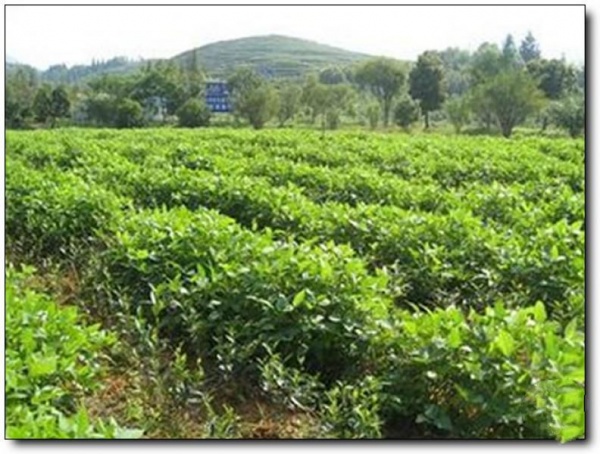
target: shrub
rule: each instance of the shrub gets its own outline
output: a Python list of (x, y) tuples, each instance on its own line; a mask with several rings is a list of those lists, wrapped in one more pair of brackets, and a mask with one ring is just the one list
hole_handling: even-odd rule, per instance
[(417, 102), (408, 97), (403, 97), (397, 104), (394, 111), (394, 119), (397, 125), (398, 125), (405, 129), (408, 129), (412, 123), (416, 122), (419, 118), (420, 112), (419, 106)]
[(462, 127), (468, 123), (470, 116), (470, 110), (469, 105), (466, 98), (455, 98), (457, 97), (447, 100), (444, 106), (447, 115), (450, 122), (453, 126), (457, 134), (461, 132)]
[(143, 432), (124, 429), (117, 426), (115, 422), (91, 421), (85, 408), (80, 403), (82, 396), (98, 386), (98, 375), (102, 368), (100, 351), (114, 342), (114, 337), (99, 329), (99, 325), (84, 326), (79, 311), (74, 307), (61, 306), (44, 294), (28, 289), (27, 282), (33, 277), (34, 269), (28, 267), (18, 272), (9, 264), (6, 269), (6, 431), (8, 438), (114, 438), (139, 437)]
[(583, 379), (584, 375), (583, 333), (576, 330), (576, 322), (571, 323), (563, 332), (559, 324), (548, 320), (542, 304), (516, 310), (507, 310), (500, 302), (493, 307), (488, 307), (483, 315), (472, 311), (467, 315), (452, 307), (427, 313), (401, 313), (388, 374), (384, 381), (389, 383), (386, 414), (391, 420), (408, 420), (425, 427), (425, 432), (438, 437), (463, 438), (576, 438), (583, 435)]
[(318, 246), (302, 243), (274, 241), (270, 233), (258, 234), (242, 229), (230, 219), (209, 210), (200, 209), (193, 213), (181, 207), (167, 211), (142, 211), (122, 223), (114, 233), (115, 241), (106, 252), (105, 262), (115, 290), (142, 306), (145, 317), (153, 323), (160, 323), (163, 335), (176, 344), (181, 342), (192, 356), (207, 351), (227, 376), (245, 376), (257, 372), (256, 360), (266, 355), (269, 348), (286, 360), (286, 366), (299, 367), (320, 375), (326, 380), (334, 380), (357, 371), (367, 361), (370, 335), (375, 329), (377, 319), (386, 316), (389, 301), (385, 293), (386, 279), (384, 274), (370, 275), (362, 261), (354, 256), (350, 248), (337, 246), (332, 242)]
[(205, 103), (198, 99), (190, 99), (178, 109), (177, 114), (179, 126), (192, 128), (210, 126), (211, 111)]
[(127, 98), (120, 101), (116, 109), (116, 117), (115, 124), (117, 128), (134, 128), (143, 126), (144, 122), (143, 108), (137, 101)]
[(554, 121), (558, 126), (567, 130), (572, 137), (576, 137), (577, 135), (581, 134), (585, 126), (585, 107), (584, 98), (581, 96), (572, 95), (572, 96), (565, 98), (562, 102), (553, 104), (553, 107), (551, 115)]
[(5, 227), (12, 250), (34, 260), (49, 258), (75, 259), (98, 242), (99, 232), (107, 229), (112, 219), (119, 215), (122, 200), (109, 191), (84, 181), (73, 173), (63, 173), (51, 168), (41, 171), (32, 170), (20, 162), (8, 162), (7, 169), (6, 193), (11, 202), (7, 204)]

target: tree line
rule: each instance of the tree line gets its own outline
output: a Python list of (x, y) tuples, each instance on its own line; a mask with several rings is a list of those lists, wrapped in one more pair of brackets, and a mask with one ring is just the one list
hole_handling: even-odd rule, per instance
[[(429, 129), (432, 122), (449, 122), (458, 134), (468, 126), (490, 133), (497, 130), (509, 138), (515, 127), (528, 121), (543, 130), (552, 124), (564, 129), (572, 136), (581, 134), (585, 124), (584, 69), (569, 64), (563, 59), (544, 59), (536, 39), (529, 33), (518, 46), (509, 34), (502, 44), (484, 43), (473, 53), (455, 48), (438, 51), (425, 51), (413, 65), (386, 58), (373, 58), (352, 67), (331, 67), (299, 79), (269, 79), (248, 68), (238, 68), (227, 80), (233, 108), (231, 121), (235, 124), (248, 124), (257, 129), (274, 120), (280, 127), (300, 122), (324, 129), (337, 129), (343, 122), (360, 123), (373, 129), (394, 124), (406, 130), (422, 119), (424, 129)], [(215, 118), (204, 101), (204, 85), (206, 77), (197, 61), (193, 59), (180, 66), (172, 62), (149, 62), (135, 73), (126, 75), (112, 74), (100, 76), (81, 86), (40, 84), (33, 72), (22, 66), (6, 75), (6, 127), (19, 128), (72, 124), (124, 128), (161, 124), (171, 124), (187, 127), (208, 126)]]

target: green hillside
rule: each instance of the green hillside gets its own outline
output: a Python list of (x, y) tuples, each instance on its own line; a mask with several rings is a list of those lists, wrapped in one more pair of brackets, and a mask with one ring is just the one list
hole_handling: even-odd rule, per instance
[(346, 66), (370, 57), (369, 55), (353, 52), (314, 42), (301, 39), (277, 35), (269, 35), (244, 38), (213, 43), (188, 51), (172, 58), (179, 63), (192, 64), (195, 55), (196, 61), (210, 76), (217, 77), (223, 76), (229, 73), (238, 66), (251, 66), (265, 76), (278, 77), (295, 77), (333, 65)]
[(58, 84), (79, 84), (101, 75), (108, 74), (122, 75), (134, 73), (144, 64), (155, 60), (140, 60), (136, 61), (128, 59), (124, 57), (116, 57), (109, 60), (100, 62), (95, 62), (90, 65), (77, 65), (69, 67), (64, 64), (51, 65), (48, 69), (42, 71), (29, 65), (19, 63), (5, 62), (5, 68), (7, 75), (13, 74), (20, 70), (35, 74), (36, 78), (43, 83)]
[[(265, 77), (290, 78), (301, 77), (310, 72), (317, 71), (329, 66), (346, 67), (372, 56), (350, 51), (302, 39), (276, 35), (250, 37), (212, 43), (181, 53), (169, 59), (180, 65), (187, 66), (193, 63), (195, 58), (197, 63), (210, 77), (225, 78), (239, 66), (251, 66)], [(123, 57), (116, 57), (109, 60), (86, 65), (67, 66), (63, 64), (54, 65), (43, 71), (19, 63), (5, 62), (5, 68), (9, 74), (20, 68), (30, 68), (42, 82), (57, 84), (78, 84), (104, 74), (130, 74), (136, 71), (145, 63), (158, 60), (133, 60)]]

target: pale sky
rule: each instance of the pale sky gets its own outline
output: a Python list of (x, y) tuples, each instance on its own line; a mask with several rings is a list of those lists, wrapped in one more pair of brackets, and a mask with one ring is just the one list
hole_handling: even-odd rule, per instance
[(168, 58), (182, 52), (211, 42), (256, 35), (279, 34), (308, 39), (330, 45), (364, 53), (413, 60), (425, 50), (458, 47), (473, 51), (484, 41), (501, 43), (508, 33), (512, 34), (518, 44), (530, 29), (540, 45), (544, 58), (560, 58), (564, 55), (569, 61), (579, 64), (584, 62), (584, 6), (519, 6), (306, 6), (19, 6), (6, 6), (6, 54), (20, 62), (44, 69), (53, 64), (89, 64), (92, 59), (107, 59), (117, 56), (135, 58)]

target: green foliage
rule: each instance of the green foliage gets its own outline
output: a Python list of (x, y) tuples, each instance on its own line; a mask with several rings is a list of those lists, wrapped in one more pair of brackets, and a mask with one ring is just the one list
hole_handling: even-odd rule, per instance
[(299, 109), (302, 93), (300, 86), (292, 84), (288, 84), (279, 90), (279, 105), (278, 118), (280, 127), (284, 126), (288, 121), (293, 120)]
[(585, 101), (583, 97), (576, 95), (572, 95), (555, 104), (554, 104), (552, 109), (550, 115), (556, 125), (567, 130), (572, 138), (581, 134), (585, 127)]
[(70, 105), (68, 94), (63, 86), (58, 86), (52, 91), (51, 96), (51, 111), (50, 116), (52, 117), (53, 121), (57, 119), (66, 117), (69, 115)]
[(575, 88), (576, 84), (576, 76), (574, 67), (568, 64), (563, 60), (553, 59), (551, 60), (539, 59), (528, 62), (527, 70), (530, 74), (538, 83), (538, 87), (548, 99), (557, 100), (564, 96)]
[(33, 103), (33, 110), (35, 117), (37, 121), (44, 122), (51, 116), (52, 112), (52, 92), (51, 87), (47, 85), (42, 85), (38, 90), (35, 96)]
[(196, 127), (204, 127), (209, 125), (211, 116), (210, 108), (204, 102), (198, 99), (190, 99), (178, 109), (177, 113), (179, 125), (183, 127), (187, 127), (191, 128)]
[[(318, 370), (325, 376), (336, 377), (360, 365), (369, 333), (374, 329), (369, 318), (385, 314), (385, 300), (380, 293), (385, 284), (384, 276), (370, 277), (363, 263), (347, 249), (332, 244), (313, 247), (309, 244), (299, 244), (274, 242), (268, 233), (257, 235), (238, 228), (230, 219), (205, 210), (192, 213), (184, 209), (165, 211), (141, 212), (120, 225), (115, 242), (106, 253), (107, 266), (114, 284), (144, 307), (146, 315), (151, 321), (160, 318), (164, 331), (174, 342), (182, 342), (190, 354), (199, 354), (202, 349), (207, 349), (225, 372), (238, 376), (249, 372), (246, 368), (263, 355), (267, 347), (280, 354), (292, 365), (304, 364), (311, 370)], [(353, 346), (348, 348), (350, 338)]]
[(523, 66), (523, 62), (520, 55), (515, 43), (512, 35), (508, 34), (503, 43), (502, 50), (502, 62), (504, 70), (514, 70), (519, 68)]
[[(424, 313), (400, 313), (398, 323), (398, 333), (390, 363), (388, 408), (383, 412), (390, 412), (393, 420), (411, 419), (417, 424), (424, 425), (431, 435), (454, 438), (526, 438), (577, 437), (583, 435), (582, 407), (583, 403), (583, 334), (571, 326), (569, 334), (562, 335), (558, 324), (548, 320), (542, 303), (517, 310), (508, 310), (499, 302), (481, 315), (473, 311), (466, 315), (455, 308)], [(569, 398), (558, 398), (554, 406), (549, 404), (549, 396), (565, 396), (566, 388), (574, 391)]]
[(409, 96), (405, 96), (397, 103), (394, 112), (394, 119), (396, 124), (404, 128), (404, 129), (408, 129), (410, 125), (419, 120), (420, 112), (419, 103), (413, 100)]
[(66, 117), (69, 115), (70, 103), (68, 95), (64, 87), (60, 86), (52, 90), (50, 86), (46, 84), (39, 88), (33, 102), (33, 110), (36, 120), (40, 122), (46, 122), (49, 118), (53, 126), (57, 119)]
[(105, 94), (119, 98), (129, 96), (137, 80), (138, 76), (132, 75), (104, 74), (91, 80), (87, 83), (93, 94)]
[(260, 129), (277, 113), (279, 105), (278, 95), (275, 89), (268, 85), (264, 84), (251, 92), (244, 100), (244, 104), (240, 108), (240, 113), (245, 116), (254, 129)]
[(534, 81), (527, 73), (520, 70), (516, 70), (502, 73), (476, 88), (473, 102), (477, 105), (477, 108), (492, 114), (499, 125), (504, 137), (510, 137), (515, 126), (522, 124), (529, 115), (539, 110), (543, 104), (543, 95), (537, 88)]
[(530, 30), (525, 38), (521, 42), (519, 50), (520, 56), (524, 63), (527, 64), (531, 61), (536, 60), (541, 58), (541, 53), (539, 45), (535, 39)]
[(584, 332), (577, 328), (577, 320), (574, 320), (565, 327), (563, 336), (559, 338), (558, 342), (550, 335), (545, 336), (546, 348), (550, 353), (552, 361), (551, 365), (555, 381), (555, 390), (546, 396), (552, 415), (551, 427), (556, 437), (563, 442), (585, 437), (586, 416), (585, 407), (585, 356), (580, 352), (584, 349), (585, 339)]
[(304, 373), (295, 368), (285, 366), (279, 355), (270, 355), (264, 360), (260, 362), (260, 388), (271, 401), (280, 404), (293, 411), (315, 411), (319, 404), (319, 399), (323, 390), (323, 386), (319, 381), (317, 377)]
[(433, 51), (427, 51), (420, 55), (415, 66), (411, 71), (409, 77), (409, 93), (412, 98), (419, 100), (420, 107), (425, 119), (425, 127), (429, 128), (429, 112), (436, 110), (442, 105), (446, 95), (446, 88), (442, 63), (438, 53)]
[(47, 296), (28, 288), (28, 280), (32, 279), (34, 271), (31, 267), (17, 272), (9, 263), (6, 272), (6, 340), (6, 422), (8, 438), (28, 439), (59, 438), (137, 438), (142, 435), (142, 431), (122, 429), (113, 421), (91, 421), (87, 411), (79, 402), (84, 395), (97, 387), (97, 378), (102, 369), (101, 350), (115, 342), (115, 338), (100, 330), (98, 325), (83, 326), (81, 316), (76, 308), (60, 306)]
[(334, 67), (329, 67), (322, 70), (319, 74), (319, 82), (328, 85), (341, 84), (348, 83), (345, 73), (338, 67), (332, 66)]
[(143, 109), (139, 103), (132, 99), (123, 99), (116, 105), (115, 120), (115, 126), (118, 128), (133, 128), (142, 126), (144, 122)]
[(118, 98), (106, 93), (99, 93), (97, 94), (92, 94), (84, 98), (82, 102), (84, 117), (83, 121), (88, 122), (96, 126), (113, 126), (115, 122), (118, 102)]
[[(7, 250), (22, 259), (52, 265), (76, 265), (91, 301), (87, 307), (92, 314), (103, 314), (135, 347), (119, 353), (131, 358), (145, 392), (132, 394), (131, 422), (150, 436), (187, 434), (176, 414), (190, 407), (199, 436), (236, 437), (243, 435), (247, 415), (235, 405), (253, 398), (295, 415), (307, 415), (314, 436), (347, 437), (557, 438), (564, 441), (583, 436), (584, 353), (584, 143), (582, 139), (525, 137), (503, 138), (337, 132), (324, 137), (311, 130), (79, 130), (7, 132)], [(111, 422), (102, 425), (71, 404), (61, 427), (70, 434), (117, 434)], [(61, 355), (37, 355), (27, 369), (36, 379), (60, 373)], [(25, 430), (53, 432), (38, 419)], [(236, 389), (237, 402), (225, 390)], [(53, 401), (50, 408), (65, 408)]]
[(156, 98), (164, 100), (166, 104), (167, 113), (174, 114), (186, 99), (186, 94), (184, 90), (185, 85), (183, 75), (180, 69), (175, 66), (173, 62), (159, 62), (155, 64), (148, 63), (143, 69), (133, 84), (129, 95), (132, 99), (142, 105), (149, 99)]
[(324, 427), (324, 432), (328, 438), (349, 439), (372, 439), (381, 438), (381, 421), (379, 415), (382, 404), (381, 384), (375, 377), (367, 376), (361, 381), (349, 384), (340, 382), (324, 394), (324, 403), (320, 411), (321, 423)]
[(14, 70), (10, 65), (6, 65), (5, 69), (6, 73), (5, 84), (5, 121), (7, 127), (20, 128), (28, 127), (34, 113), (33, 110), (33, 104), (38, 90), (39, 80), (36, 69), (24, 65), (20, 65)]
[(461, 129), (469, 122), (470, 115), (470, 111), (468, 99), (465, 97), (460, 98), (456, 97), (457, 98), (452, 98), (446, 101), (444, 107), (449, 120), (453, 126), (457, 134), (460, 133)]
[(502, 60), (502, 53), (496, 44), (491, 44), (486, 42), (486, 43), (481, 44), (473, 56), (470, 67), (470, 73), (473, 85), (476, 86), (486, 82), (490, 79), (498, 75), (504, 68), (504, 64)]
[(444, 68), (444, 76), (446, 81), (448, 96), (461, 96), (467, 91), (471, 84), (469, 73), (469, 68), (471, 63), (472, 57), (468, 51), (455, 48), (448, 48), (438, 53)]
[(378, 124), (381, 117), (381, 111), (379, 105), (375, 103), (372, 103), (367, 106), (366, 112), (366, 116), (368, 120), (369, 126), (372, 129), (376, 129)]
[(384, 127), (388, 126), (393, 101), (405, 83), (406, 77), (406, 71), (398, 62), (390, 59), (382, 58), (375, 58), (365, 62), (358, 67), (355, 76), (355, 80), (358, 85), (370, 91), (380, 104), (382, 110)]
[(279, 105), (278, 96), (276, 90), (267, 83), (264, 79), (251, 69), (245, 68), (241, 68), (234, 73), (228, 81), (229, 86), (232, 93), (232, 99), (234, 111), (237, 115), (245, 119), (252, 125), (254, 129), (260, 129), (277, 113)]
[(343, 67), (367, 59), (367, 55), (353, 52), (297, 38), (278, 35), (268, 35), (251, 37), (215, 42), (183, 53), (173, 58), (176, 63), (190, 59), (191, 54), (195, 53), (202, 66), (211, 77), (228, 78), (238, 67), (247, 66), (256, 71), (263, 71), (273, 78), (281, 79), (285, 78), (294, 79), (301, 78), (309, 73), (318, 72), (333, 65)]
[(310, 110), (313, 123), (321, 116), (321, 127), (323, 131), (327, 128), (330, 129), (336, 129), (339, 125), (341, 113), (348, 111), (352, 100), (352, 89), (347, 85), (338, 84), (332, 85), (326, 85), (317, 81), (316, 77), (308, 77), (303, 87), (301, 100)]
[(10, 238), (9, 243), (14, 250), (27, 257), (45, 258), (49, 257), (74, 259), (83, 255), (93, 244), (97, 244), (97, 234), (100, 230), (108, 228), (109, 221), (119, 212), (120, 200), (106, 190), (87, 184), (75, 175), (52, 171), (39, 172), (17, 162), (11, 162), (7, 167), (6, 195), (12, 201), (7, 205), (5, 229)]

